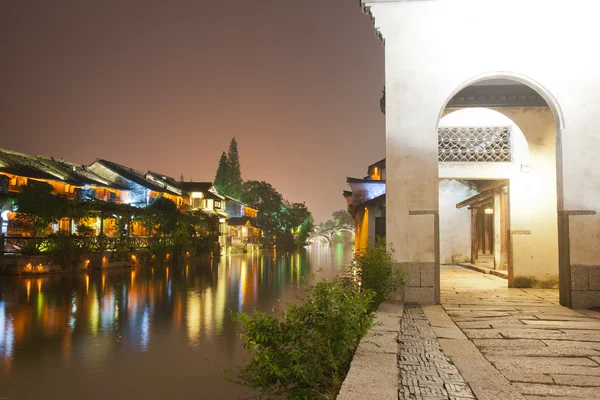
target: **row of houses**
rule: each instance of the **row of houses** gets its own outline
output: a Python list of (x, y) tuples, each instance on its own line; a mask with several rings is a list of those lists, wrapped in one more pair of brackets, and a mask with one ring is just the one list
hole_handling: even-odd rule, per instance
[[(259, 211), (236, 199), (218, 193), (211, 182), (184, 182), (154, 171), (143, 172), (105, 159), (98, 159), (89, 165), (77, 164), (64, 159), (41, 155), (30, 155), (0, 148), (0, 193), (19, 192), (21, 187), (37, 181), (45, 182), (51, 185), (56, 193), (62, 194), (71, 199), (90, 199), (142, 208), (152, 204), (154, 200), (161, 196), (174, 202), (181, 212), (202, 212), (219, 218), (219, 243), (222, 248), (229, 246), (242, 247), (257, 245), (262, 232), (256, 220)], [(1, 205), (1, 232), (6, 238), (30, 236), (33, 230), (16, 217), (16, 211), (10, 203), (6, 202)], [(75, 234), (77, 229), (76, 221), (65, 218), (48, 227), (51, 233)], [(100, 225), (99, 218), (90, 218), (85, 222), (98, 236), (101, 230), (107, 236), (114, 235), (115, 227), (108, 221)], [(134, 221), (131, 230), (132, 236), (147, 236), (147, 232), (142, 225)]]

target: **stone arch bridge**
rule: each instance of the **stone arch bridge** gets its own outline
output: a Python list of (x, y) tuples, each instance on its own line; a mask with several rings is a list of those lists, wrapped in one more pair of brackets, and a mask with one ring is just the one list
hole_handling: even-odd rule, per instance
[(321, 243), (326, 242), (330, 247), (332, 244), (334, 235), (340, 232), (350, 232), (355, 239), (355, 227), (349, 224), (345, 224), (339, 226), (317, 232), (313, 231), (310, 235), (308, 239), (309, 243)]

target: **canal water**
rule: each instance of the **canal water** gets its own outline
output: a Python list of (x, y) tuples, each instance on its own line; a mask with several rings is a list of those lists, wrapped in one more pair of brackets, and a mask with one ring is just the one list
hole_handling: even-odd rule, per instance
[(225, 381), (221, 376), (223, 369), (241, 364), (246, 354), (241, 345), (238, 328), (231, 320), (230, 312), (269, 311), (280, 302), (293, 301), (303, 285), (314, 273), (319, 277), (332, 278), (345, 265), (350, 263), (352, 255), (350, 246), (338, 245), (332, 248), (314, 245), (308, 249), (292, 253), (265, 251), (218, 258), (200, 263), (178, 266), (163, 266), (28, 278), (22, 277), (0, 277), (0, 399), (60, 398), (65, 399), (232, 399), (253, 396), (252, 391)]

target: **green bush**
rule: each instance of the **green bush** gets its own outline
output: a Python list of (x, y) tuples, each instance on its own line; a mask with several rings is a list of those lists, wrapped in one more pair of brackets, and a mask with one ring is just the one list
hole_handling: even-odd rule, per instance
[(299, 297), (301, 305), (287, 304), (287, 309), (280, 314), (280, 318), (263, 312), (255, 312), (251, 315), (240, 313), (234, 315), (234, 319), (242, 325), (241, 332), (244, 347), (250, 354), (251, 360), (238, 374), (236, 382), (260, 390), (262, 395), (270, 398), (281, 397), (297, 399), (335, 398), (338, 391), (348, 370), (355, 350), (361, 337), (365, 335), (373, 325), (373, 314), (370, 310), (375, 293), (370, 290), (359, 290), (358, 286), (345, 284), (338, 280), (332, 282), (325, 280), (306, 288), (303, 296)]
[(357, 277), (363, 290), (373, 290), (375, 294), (373, 305), (375, 309), (385, 300), (389, 292), (405, 285), (405, 277), (401, 270), (395, 267), (395, 261), (393, 255), (393, 250), (387, 250), (384, 239), (379, 239), (374, 243), (370, 244), (367, 249), (356, 253), (352, 264), (357, 273)]

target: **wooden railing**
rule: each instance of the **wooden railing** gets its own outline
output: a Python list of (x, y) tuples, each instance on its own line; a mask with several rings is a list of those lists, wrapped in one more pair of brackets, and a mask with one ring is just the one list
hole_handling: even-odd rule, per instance
[(172, 243), (172, 238), (164, 237), (159, 238), (147, 237), (125, 237), (121, 238), (113, 237), (78, 237), (74, 236), (66, 237), (43, 237), (39, 238), (27, 237), (19, 237), (3, 236), (1, 240), (3, 254), (31, 254), (47, 252), (59, 247), (64, 248), (68, 246), (77, 249), (88, 252), (115, 251), (129, 251), (149, 248), (151, 245), (163, 242)]

